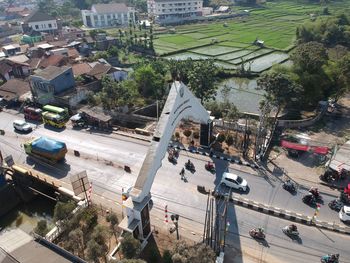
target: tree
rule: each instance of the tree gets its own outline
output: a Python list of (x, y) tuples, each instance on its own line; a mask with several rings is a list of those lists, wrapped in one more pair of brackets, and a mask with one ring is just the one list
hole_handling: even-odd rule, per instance
[(87, 245), (87, 255), (89, 259), (99, 262), (99, 258), (104, 258), (105, 263), (106, 261), (106, 256), (110, 247), (106, 245), (109, 236), (107, 228), (103, 226), (99, 225), (97, 225), (94, 229), (90, 239)]
[(322, 44), (317, 42), (309, 42), (302, 44), (298, 45), (294, 51), (291, 56), (291, 60), (292, 60), (297, 70), (306, 71), (310, 73), (314, 73), (318, 72), (323, 65), (327, 63), (328, 58), (326, 50)]
[(224, 133), (219, 133), (219, 135), (217, 137), (217, 141), (220, 143), (224, 142), (226, 137)]
[(147, 262), (141, 259), (123, 259), (120, 261), (117, 262), (119, 263), (147, 263)]
[(172, 260), (172, 256), (170, 251), (168, 250), (164, 250), (162, 258), (163, 258), (163, 262), (166, 263), (173, 263)]
[(114, 213), (112, 212), (110, 213), (106, 216), (106, 221), (110, 223), (110, 228), (114, 235), (117, 240), (117, 229), (119, 221), (117, 215)]
[(200, 99), (202, 103), (211, 99), (215, 98), (216, 92), (217, 87), (215, 85), (217, 70), (217, 68), (213, 60), (203, 60), (199, 61), (193, 62), (193, 67), (188, 76), (190, 88), (196, 97)]
[(46, 220), (40, 220), (37, 224), (37, 225), (34, 230), (35, 233), (43, 237), (48, 233), (47, 222)]
[(123, 238), (120, 245), (122, 254), (123, 254), (125, 258), (129, 259), (134, 258), (139, 255), (139, 254), (141, 250), (141, 246), (140, 242), (136, 239), (129, 233), (127, 233)]
[(76, 254), (81, 257), (84, 257), (85, 244), (84, 235), (81, 229), (74, 229), (73, 231), (69, 232), (68, 237), (69, 238), (68, 243), (68, 247), (72, 250), (74, 254)]
[(182, 133), (187, 137), (187, 138), (191, 136), (192, 132), (191, 130), (187, 129)]
[(56, 7), (54, 0), (40, 0), (37, 4), (39, 10), (44, 13), (50, 13), (57, 8)]
[(103, 247), (96, 242), (96, 241), (92, 239), (93, 240), (89, 240), (87, 244), (87, 258), (93, 261), (94, 262), (99, 262), (99, 258), (104, 257), (104, 254)]
[(329, 77), (332, 83), (328, 94), (327, 95), (331, 96), (337, 100), (342, 96), (349, 91), (350, 91), (350, 53), (348, 53), (348, 54), (339, 59), (335, 61), (331, 61), (326, 69), (325, 68), (326, 73)]
[(257, 81), (258, 89), (261, 89), (265, 91), (265, 101), (277, 108), (275, 116), (275, 122), (278, 116), (278, 115), (282, 108), (286, 107), (295, 103), (300, 99), (301, 89), (300, 85), (297, 84), (287, 76), (283, 74), (274, 72), (267, 72), (262, 75)]
[(215, 262), (215, 260), (216, 256), (214, 251), (208, 246), (202, 243), (195, 244), (190, 246), (188, 245), (184, 242), (181, 242), (177, 243), (172, 253), (172, 262), (175, 263), (211, 263)]
[(233, 145), (234, 141), (233, 136), (229, 134), (226, 136), (225, 143), (229, 146)]
[(65, 202), (67, 203), (61, 202), (57, 202), (57, 203), (55, 206), (53, 220), (56, 222), (60, 220), (62, 220), (67, 219), (71, 217), (71, 213), (74, 209), (77, 206), (72, 202)]
[(164, 77), (161, 75), (156, 73), (152, 67), (152, 66), (148, 64), (149, 65), (143, 65), (137, 68), (134, 72), (134, 77), (139, 93), (146, 98), (149, 97), (156, 99), (161, 99), (165, 94), (165, 84)]

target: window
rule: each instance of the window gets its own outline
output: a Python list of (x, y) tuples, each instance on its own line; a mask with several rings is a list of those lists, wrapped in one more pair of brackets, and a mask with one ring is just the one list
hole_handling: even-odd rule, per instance
[(165, 4), (162, 4), (162, 7), (165, 7)]
[(49, 28), (52, 28), (52, 26), (50, 22), (48, 25)]
[(98, 16), (96, 15), (94, 15), (94, 21), (97, 21), (98, 20)]
[(37, 25), (35, 25), (35, 29), (39, 29), (39, 26)]

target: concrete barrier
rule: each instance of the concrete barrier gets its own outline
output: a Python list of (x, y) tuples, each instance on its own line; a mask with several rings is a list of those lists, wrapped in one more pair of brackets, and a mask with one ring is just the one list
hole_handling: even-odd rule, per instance
[[(256, 211), (266, 214), (285, 219), (291, 221), (300, 223), (305, 225), (314, 226), (320, 228), (326, 229), (328, 230), (345, 234), (350, 234), (350, 227), (341, 226), (341, 225), (329, 222), (327, 222), (316, 220), (314, 223), (312, 217), (307, 216), (302, 214), (287, 210), (277, 207), (269, 206), (269, 205), (256, 202), (255, 201), (240, 197), (230, 197), (230, 201), (240, 206)], [(223, 199), (227, 197), (217, 192), (214, 192), (211, 194), (217, 198)]]

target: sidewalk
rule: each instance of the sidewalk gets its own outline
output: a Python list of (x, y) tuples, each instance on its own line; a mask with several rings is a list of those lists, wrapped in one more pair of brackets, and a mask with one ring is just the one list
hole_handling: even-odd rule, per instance
[(297, 159), (290, 158), (283, 152), (278, 155), (271, 156), (267, 165), (272, 175), (283, 180), (291, 179), (299, 185), (303, 187), (308, 189), (312, 187), (316, 187), (323, 193), (333, 196), (339, 196), (339, 190), (330, 187), (324, 184), (320, 179), (320, 175), (324, 172), (324, 168), (320, 166), (315, 166), (311, 158), (306, 158), (302, 159), (302, 157)]

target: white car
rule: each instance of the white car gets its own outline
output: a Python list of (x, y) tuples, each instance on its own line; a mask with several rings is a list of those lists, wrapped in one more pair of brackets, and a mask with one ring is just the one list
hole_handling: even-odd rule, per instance
[(248, 186), (247, 181), (236, 174), (224, 172), (221, 181), (221, 185), (224, 185), (231, 188), (237, 189), (241, 191), (246, 191)]
[(14, 126), (15, 130), (24, 132), (28, 132), (32, 131), (32, 126), (23, 120), (15, 120), (13, 123), (13, 128)]
[(343, 206), (340, 211), (339, 214), (339, 216), (340, 220), (346, 223), (350, 223), (350, 206)]

